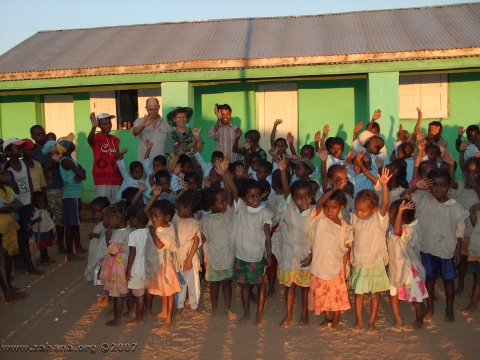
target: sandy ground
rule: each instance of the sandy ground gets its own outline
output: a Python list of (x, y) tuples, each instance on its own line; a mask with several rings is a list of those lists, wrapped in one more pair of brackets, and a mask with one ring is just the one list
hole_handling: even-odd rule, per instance
[[(0, 305), (0, 336), (2, 348), (1, 359), (25, 359), (27, 352), (6, 352), (4, 345), (52, 345), (95, 346), (84, 352), (28, 352), (29, 357), (47, 359), (95, 358), (130, 359), (134, 358), (147, 359), (246, 359), (259, 358), (280, 359), (284, 358), (295, 359), (305, 356), (339, 358), (473, 359), (478, 357), (478, 342), (480, 338), (480, 312), (465, 317), (457, 312), (468, 304), (469, 298), (464, 294), (455, 298), (456, 322), (449, 325), (443, 322), (445, 302), (441, 280), (437, 284), (436, 292), (439, 299), (433, 321), (419, 331), (397, 333), (390, 329), (393, 320), (388, 301), (388, 293), (382, 294), (377, 324), (378, 334), (354, 333), (348, 328), (354, 323), (355, 317), (353, 309), (342, 314), (341, 323), (337, 331), (319, 328), (318, 324), (323, 320), (323, 315), (318, 317), (311, 314), (309, 327), (300, 329), (294, 324), (288, 329), (279, 328), (279, 323), (284, 317), (283, 287), (279, 287), (275, 298), (267, 300), (265, 315), (267, 322), (264, 327), (259, 328), (251, 321), (241, 328), (226, 318), (210, 318), (211, 309), (208, 283), (202, 284), (202, 297), (199, 309), (204, 316), (194, 320), (187, 314), (175, 321), (174, 328), (166, 335), (159, 335), (155, 333), (161, 326), (164, 320), (149, 319), (142, 325), (135, 327), (108, 328), (103, 324), (111, 318), (104, 315), (112, 306), (102, 307), (96, 305), (98, 297), (104, 294), (102, 287), (90, 285), (83, 278), (86, 261), (71, 263), (64, 262), (63, 257), (51, 249), (50, 253), (57, 262), (53, 265), (40, 268), (47, 273), (44, 277), (29, 276), (14, 272), (15, 286), (31, 289), (31, 294), (28, 299), (10, 306)], [(401, 312), (405, 324), (414, 321), (414, 308), (402, 301)], [(232, 310), (237, 314), (241, 314), (241, 303), (239, 288), (235, 286)], [(87, 235), (94, 224), (84, 224), (82, 228), (82, 244), (88, 249)], [(298, 322), (300, 310), (296, 302), (294, 310), (294, 319)], [(160, 311), (160, 302), (158, 298), (154, 300), (154, 313)], [(364, 315), (368, 317), (368, 297), (366, 297)], [(471, 288), (472, 280), (470, 275), (466, 283), (467, 289)], [(223, 306), (223, 298), (220, 293), (219, 304)], [(353, 305), (353, 294), (349, 297)]]

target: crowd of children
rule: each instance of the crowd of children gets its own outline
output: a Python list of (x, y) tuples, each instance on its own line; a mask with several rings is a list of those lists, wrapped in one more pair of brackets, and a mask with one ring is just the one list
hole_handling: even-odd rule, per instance
[[(158, 318), (165, 319), (161, 332), (169, 331), (173, 325), (173, 312), (182, 313), (187, 302), (193, 317), (200, 316), (201, 280), (209, 281), (212, 315), (219, 315), (218, 298), (221, 287), (225, 305), (225, 313), (230, 320), (238, 318), (231, 309), (233, 279), (240, 288), (243, 313), (238, 321), (242, 325), (251, 319), (251, 302), (258, 304), (254, 323), (263, 325), (265, 302), (276, 294), (276, 281), (285, 287), (286, 315), (280, 325), (287, 328), (291, 323), (296, 287), (300, 287), (301, 314), (298, 326), (309, 326), (309, 311), (324, 315), (323, 327), (335, 329), (339, 326), (341, 313), (350, 309), (348, 291), (354, 292), (355, 321), (352, 331), (364, 330), (363, 305), (365, 294), (370, 298), (369, 333), (375, 333), (381, 292), (389, 291), (391, 308), (395, 322), (392, 328), (397, 331), (418, 329), (434, 315), (434, 290), (437, 277), (442, 277), (446, 297), (445, 321), (454, 321), (454, 296), (463, 293), (466, 274), (474, 274), (469, 306), (460, 312), (465, 315), (476, 309), (480, 295), (480, 162), (480, 131), (477, 125), (459, 128), (456, 146), (460, 156), (456, 162), (442, 134), (442, 122), (430, 121), (426, 135), (420, 129), (422, 114), (418, 108), (418, 120), (412, 134), (400, 127), (397, 140), (389, 156), (379, 126), (380, 110), (375, 111), (365, 131), (363, 122), (355, 126), (351, 149), (345, 154), (345, 140), (339, 137), (327, 137), (330, 129), (328, 125), (314, 135), (314, 144), (305, 144), (297, 157), (293, 136), (289, 133), (286, 139), (275, 137), (282, 120), (275, 120), (268, 151), (259, 148), (260, 132), (248, 130), (242, 147), (241, 130), (231, 124), (231, 107), (226, 105), (215, 105), (216, 122), (208, 136), (216, 142), (216, 149), (207, 160), (201, 153), (203, 146), (199, 129), (192, 129), (189, 149), (175, 148), (168, 161), (163, 155), (150, 159), (151, 141), (145, 141), (146, 154), (143, 162), (134, 161), (127, 167), (122, 156), (127, 150), (116, 145), (116, 163), (123, 180), (112, 203), (107, 197), (98, 197), (90, 205), (97, 224), (91, 233), (85, 279), (105, 288), (107, 298), (113, 298), (113, 319), (105, 324), (119, 327), (125, 298), (130, 318), (126, 325), (139, 325), (152, 314), (152, 303), (155, 296), (161, 297), (162, 305)], [(33, 141), (8, 138), (4, 144), (5, 159), (0, 172), (0, 217), (3, 246), (8, 252), (6, 270), (10, 277), (13, 256), (28, 252), (28, 239), (33, 232), (42, 264), (52, 263), (47, 250), (52, 243), (55, 224), (50, 217), (42, 170), (32, 158)], [(68, 261), (82, 260), (79, 227), (79, 207), (85, 170), (71, 158), (75, 147), (72, 135), (45, 144), (43, 153), (55, 153), (63, 183), (63, 220)], [(415, 310), (415, 322), (407, 327), (401, 321), (399, 299), (412, 303)], [(91, 124), (101, 124), (102, 135), (109, 136), (111, 118), (104, 116)], [(176, 108), (173, 117), (183, 118), (183, 128), (190, 117), (187, 108)], [(24, 259), (29, 273), (39, 273), (27, 255)], [(456, 164), (462, 168), (462, 180), (455, 181)], [(312, 163), (316, 154), (320, 158), (320, 170)]]

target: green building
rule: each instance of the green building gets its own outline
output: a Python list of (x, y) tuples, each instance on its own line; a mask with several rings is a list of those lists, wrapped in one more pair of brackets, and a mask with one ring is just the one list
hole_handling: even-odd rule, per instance
[(232, 122), (245, 130), (257, 128), (262, 136), (262, 147), (269, 149), (269, 136), (274, 120), (280, 118), (285, 121), (278, 127), (278, 136), (294, 133), (298, 148), (313, 141), (314, 133), (328, 123), (331, 136), (341, 136), (350, 144), (354, 125), (360, 121), (368, 122), (373, 111), (380, 108), (383, 114), (379, 122), (390, 152), (400, 123), (407, 130), (413, 130), (417, 107), (421, 107), (424, 115), (423, 131), (432, 119), (443, 121), (445, 137), (453, 146), (458, 126), (480, 123), (480, 2), (459, 5), (294, 17), (216, 20), (39, 32), (0, 57), (0, 137), (28, 137), (31, 125), (39, 124), (61, 137), (73, 131), (76, 135), (77, 160), (88, 171), (82, 200), (89, 201), (94, 197), (93, 180), (88, 175), (93, 156), (86, 139), (91, 127), (89, 116), (91, 111), (115, 114), (118, 121), (114, 134), (121, 139), (121, 146), (131, 149), (125, 156), (127, 162), (136, 159), (137, 140), (132, 137), (128, 129), (135, 119), (144, 115), (145, 100), (152, 95), (160, 100), (163, 117), (175, 106), (191, 106), (194, 110), (193, 126), (202, 128), (206, 157), (214, 150), (214, 142), (208, 139), (208, 132), (216, 119), (213, 109), (215, 103), (229, 103), (233, 109)]

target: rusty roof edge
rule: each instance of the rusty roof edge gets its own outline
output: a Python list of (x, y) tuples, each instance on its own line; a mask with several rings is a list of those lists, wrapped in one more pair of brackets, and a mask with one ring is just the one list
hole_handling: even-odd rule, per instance
[(350, 14), (369, 13), (374, 13), (396, 11), (409, 11), (421, 9), (441, 8), (455, 7), (469, 5), (480, 5), (480, 2), (469, 2), (465, 3), (461, 3), (441, 5), (435, 5), (419, 7), (398, 8), (374, 10), (363, 10), (347, 12), (331, 13), (322, 14), (304, 15), (281, 16), (265, 17), (237, 18), (206, 19), (202, 20), (185, 20), (144, 24), (119, 25), (87, 28), (60, 29), (56, 30), (41, 30), (36, 33), (49, 33), (69, 31), (89, 30), (108, 29), (115, 28), (136, 27), (145, 26), (170, 25), (196, 23), (204, 23), (221, 22), (234, 21), (257, 20), (283, 19), (306, 18), (330, 16), (338, 16)]

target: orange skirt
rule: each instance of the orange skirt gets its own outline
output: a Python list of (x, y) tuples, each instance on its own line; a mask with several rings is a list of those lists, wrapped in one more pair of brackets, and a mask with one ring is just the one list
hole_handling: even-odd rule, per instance
[(347, 288), (345, 282), (343, 268), (336, 277), (330, 280), (323, 280), (312, 274), (311, 277), (308, 301), (308, 310), (313, 311), (318, 315), (325, 311), (339, 311), (348, 310), (351, 308), (349, 302)]
[(147, 279), (147, 290), (150, 294), (154, 295), (163, 296), (169, 296), (181, 291), (182, 288), (176, 272), (171, 264), (167, 263), (167, 264), (161, 263), (154, 277), (150, 279)]

